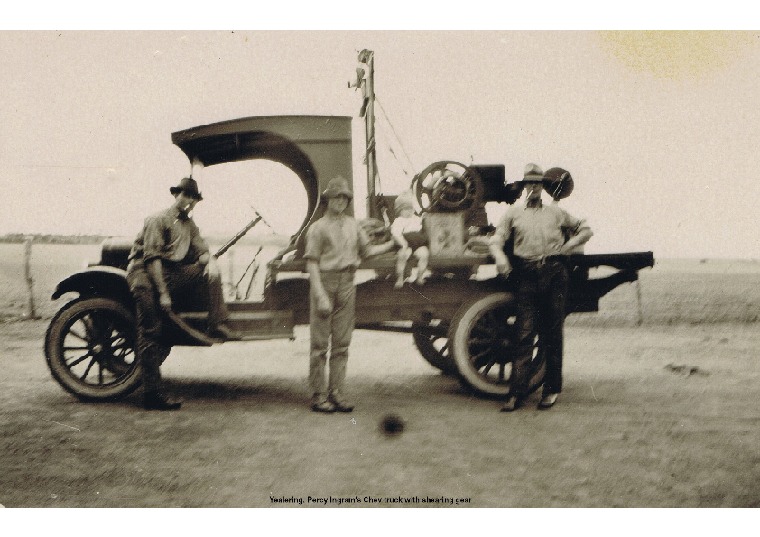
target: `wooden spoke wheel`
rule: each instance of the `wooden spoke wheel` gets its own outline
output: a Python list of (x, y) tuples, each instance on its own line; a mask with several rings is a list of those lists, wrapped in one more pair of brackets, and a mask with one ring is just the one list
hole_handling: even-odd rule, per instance
[[(452, 321), (449, 333), (451, 354), (463, 386), (482, 395), (496, 397), (504, 397), (509, 393), (512, 364), (516, 357), (518, 329), (516, 321), (516, 307), (513, 295), (506, 293), (495, 293), (462, 306)], [(545, 366), (538, 337), (534, 337), (534, 346), (529, 385), (531, 392), (541, 385), (545, 371)]]
[(448, 332), (449, 324), (439, 319), (435, 319), (428, 323), (416, 322), (412, 323), (413, 333), (413, 337), (415, 345), (424, 359), (431, 365), (440, 370), (447, 375), (452, 375), (456, 374), (457, 370), (450, 353)]
[(86, 298), (73, 301), (63, 308), (52, 320), (46, 334), (45, 349), (47, 362), (53, 376), (63, 388), (81, 399), (99, 401), (116, 399), (134, 391), (141, 383), (141, 368), (136, 355), (136, 324), (132, 311), (117, 300), (106, 298)]

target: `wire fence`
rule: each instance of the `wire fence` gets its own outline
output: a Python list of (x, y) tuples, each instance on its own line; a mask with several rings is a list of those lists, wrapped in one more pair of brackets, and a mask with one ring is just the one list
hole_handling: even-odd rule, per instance
[[(567, 325), (616, 326), (687, 324), (732, 322), (751, 323), (760, 321), (760, 261), (658, 260), (654, 268), (641, 270), (639, 282), (621, 285), (601, 299), (599, 312), (573, 314), (568, 317)], [(51, 296), (58, 282), (100, 258), (100, 245), (38, 244), (28, 243), (0, 244), (0, 319), (50, 318), (71, 296), (53, 301)], [(256, 250), (251, 247), (251, 251), (235, 250), (227, 261), (222, 257), (220, 264), (229, 299), (235, 294), (231, 284), (239, 281)], [(250, 290), (249, 300), (261, 297), (267, 255), (262, 255), (256, 281), (243, 280), (244, 287)]]
[[(72, 298), (71, 293), (56, 300), (51, 298), (58, 283), (72, 274), (85, 268), (92, 263), (97, 263), (100, 258), (101, 244), (39, 244), (28, 241), (24, 243), (0, 243), (0, 320), (11, 320), (41, 318), (50, 319), (61, 306)], [(262, 296), (265, 274), (265, 264), (279, 250), (279, 246), (264, 246), (259, 256), (254, 257), (260, 246), (241, 246), (235, 245), (219, 261), (226, 299), (243, 299), (256, 300)]]

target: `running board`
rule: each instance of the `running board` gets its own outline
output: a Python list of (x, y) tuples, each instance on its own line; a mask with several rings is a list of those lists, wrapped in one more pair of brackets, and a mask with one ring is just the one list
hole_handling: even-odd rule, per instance
[[(292, 312), (287, 310), (239, 311), (232, 310), (226, 323), (228, 327), (242, 335), (242, 340), (249, 341), (276, 339), (294, 339), (293, 329), (294, 325)], [(206, 328), (208, 312), (185, 312), (180, 314), (181, 319), (195, 331), (199, 332)], [(223, 340), (214, 339), (202, 334), (213, 343), (223, 342)]]

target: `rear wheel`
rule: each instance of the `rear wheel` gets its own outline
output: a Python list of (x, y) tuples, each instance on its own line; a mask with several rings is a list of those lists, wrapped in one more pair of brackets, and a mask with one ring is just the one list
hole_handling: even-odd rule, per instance
[(454, 375), (457, 371), (456, 367), (450, 353), (448, 332), (449, 326), (447, 322), (439, 319), (435, 319), (427, 323), (419, 322), (414, 322), (412, 325), (414, 342), (421, 355), (429, 364), (438, 369), (447, 375)]
[[(518, 338), (518, 331), (515, 300), (512, 294), (505, 293), (494, 293), (461, 307), (452, 321), (449, 336), (452, 358), (457, 368), (462, 385), (482, 395), (497, 397), (504, 397), (509, 393), (512, 364), (516, 358)], [(538, 337), (535, 337), (529, 384), (531, 392), (541, 385), (545, 371), (545, 366)]]
[(108, 298), (85, 298), (76, 300), (66, 305), (52, 320), (46, 334), (45, 349), (47, 362), (53, 376), (63, 388), (83, 400), (102, 401), (115, 399), (133, 392), (141, 383), (141, 367), (136, 355), (136, 322), (131, 310), (118, 301)]

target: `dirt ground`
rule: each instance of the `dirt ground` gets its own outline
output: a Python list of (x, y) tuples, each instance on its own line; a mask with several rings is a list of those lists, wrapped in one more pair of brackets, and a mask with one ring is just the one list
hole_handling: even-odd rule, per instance
[[(0, 504), (10, 507), (294, 507), (298, 503), (276, 502), (272, 499), (302, 500), (302, 506), (323, 507), (316, 498), (326, 498), (329, 506), (578, 507), (759, 507), (760, 493), (760, 330), (756, 323), (620, 327), (566, 327), (565, 389), (555, 409), (537, 412), (535, 395), (528, 406), (512, 414), (499, 413), (499, 402), (468, 396), (455, 379), (441, 375), (418, 356), (409, 335), (356, 331), (349, 366), (350, 394), (358, 406), (353, 414), (314, 415), (307, 407), (308, 332), (298, 326), (295, 341), (235, 342), (204, 349), (176, 348), (163, 368), (171, 391), (185, 399), (184, 407), (176, 413), (143, 412), (137, 395), (116, 404), (82, 404), (57, 385), (46, 368), (42, 348), (46, 320), (0, 323), (0, 366), (3, 372), (0, 394)], [(379, 422), (389, 413), (403, 417), (405, 432), (393, 438), (380, 433)], [(358, 503), (336, 503), (349, 497)]]

